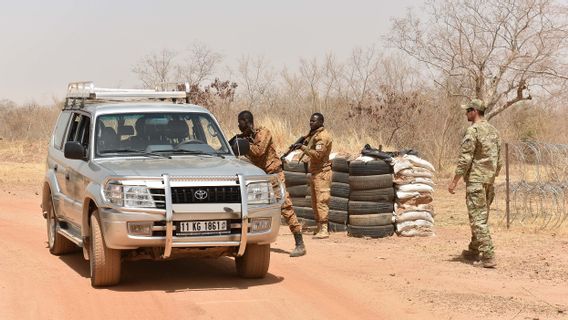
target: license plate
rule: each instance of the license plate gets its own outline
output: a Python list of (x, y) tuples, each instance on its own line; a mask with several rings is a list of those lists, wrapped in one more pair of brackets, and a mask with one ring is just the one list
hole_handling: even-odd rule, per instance
[(228, 229), (228, 224), (227, 220), (216, 220), (212, 221), (181, 221), (177, 227), (176, 234), (179, 235), (205, 234), (214, 234), (225, 233), (229, 232)]

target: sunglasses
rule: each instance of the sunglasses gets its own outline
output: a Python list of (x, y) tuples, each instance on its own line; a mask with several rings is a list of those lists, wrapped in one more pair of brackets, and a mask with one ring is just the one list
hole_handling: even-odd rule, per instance
[(466, 113), (467, 113), (471, 112), (475, 110), (474, 108), (468, 108), (466, 109)]

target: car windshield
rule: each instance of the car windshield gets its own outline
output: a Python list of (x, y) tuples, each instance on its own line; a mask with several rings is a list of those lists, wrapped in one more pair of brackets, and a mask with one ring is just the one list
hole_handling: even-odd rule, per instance
[(144, 156), (160, 154), (169, 155), (218, 155), (229, 154), (229, 150), (223, 137), (216, 123), (209, 114), (203, 113), (129, 113), (127, 114), (114, 114), (102, 115), (97, 118), (95, 130), (95, 153), (97, 157), (107, 157), (140, 155)]

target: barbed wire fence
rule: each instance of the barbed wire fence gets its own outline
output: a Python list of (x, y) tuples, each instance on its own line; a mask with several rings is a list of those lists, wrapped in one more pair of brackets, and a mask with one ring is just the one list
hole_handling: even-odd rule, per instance
[(561, 227), (564, 223), (568, 224), (568, 144), (552, 144), (533, 141), (529, 142), (509, 143), (505, 145), (505, 160), (508, 164), (508, 171), (505, 166), (500, 173), (506, 177), (505, 182), (496, 184), (496, 192), (495, 211), (499, 219), (498, 224), (502, 226), (523, 226), (538, 229), (552, 230)]

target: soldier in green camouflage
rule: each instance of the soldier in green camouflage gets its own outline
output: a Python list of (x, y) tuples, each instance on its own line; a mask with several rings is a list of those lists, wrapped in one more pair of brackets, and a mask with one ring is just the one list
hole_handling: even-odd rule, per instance
[(494, 181), (502, 166), (502, 160), (500, 156), (501, 144), (499, 133), (484, 117), (486, 106), (482, 100), (474, 99), (461, 107), (466, 110), (467, 120), (473, 123), (467, 130), (461, 145), (460, 155), (454, 177), (448, 187), (448, 191), (453, 194), (459, 180), (463, 177), (466, 184), (466, 199), (472, 236), (469, 248), (461, 253), (465, 259), (474, 261), (474, 264), (488, 268), (492, 268), (496, 266), (494, 255), (494, 249), (488, 226), (489, 208), (494, 198)]

